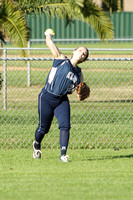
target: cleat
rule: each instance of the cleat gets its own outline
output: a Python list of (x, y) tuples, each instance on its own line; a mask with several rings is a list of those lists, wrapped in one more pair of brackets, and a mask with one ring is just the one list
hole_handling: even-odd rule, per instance
[(41, 157), (41, 150), (39, 149), (35, 149), (34, 145), (35, 141), (33, 143), (33, 158), (36, 159), (40, 159)]
[(69, 156), (67, 155), (63, 155), (59, 157), (59, 160), (63, 162), (68, 162), (68, 160)]

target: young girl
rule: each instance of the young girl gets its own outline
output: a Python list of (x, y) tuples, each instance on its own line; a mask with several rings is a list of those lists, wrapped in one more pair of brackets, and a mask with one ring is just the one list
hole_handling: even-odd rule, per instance
[(61, 155), (59, 159), (63, 162), (68, 162), (68, 157), (66, 154), (68, 146), (69, 138), (69, 131), (71, 127), (70, 122), (70, 107), (69, 100), (66, 94), (72, 94), (72, 93), (80, 82), (83, 82), (83, 75), (80, 68), (76, 65), (83, 62), (87, 59), (88, 55), (88, 49), (84, 47), (79, 47), (73, 51), (71, 59), (69, 59), (61, 53), (52, 40), (53, 33), (48, 28), (45, 32), (46, 40), (46, 44), (54, 57), (54, 61), (51, 70), (48, 75), (45, 85), (39, 95), (38, 101), (38, 105), (39, 121), (38, 127), (35, 132), (35, 140), (33, 143), (33, 158), (41, 158), (41, 142), (45, 134), (48, 133), (54, 116), (57, 118), (59, 124), (60, 134), (60, 141)]

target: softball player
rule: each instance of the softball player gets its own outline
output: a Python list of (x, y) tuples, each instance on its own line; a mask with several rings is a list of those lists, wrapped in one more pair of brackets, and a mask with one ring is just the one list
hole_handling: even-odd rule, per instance
[(68, 162), (68, 156), (66, 155), (69, 139), (69, 131), (71, 127), (70, 122), (70, 107), (69, 100), (67, 94), (71, 94), (75, 89), (79, 83), (83, 81), (83, 76), (81, 70), (77, 65), (78, 64), (85, 61), (88, 56), (88, 52), (87, 48), (83, 47), (78, 48), (73, 51), (71, 59), (69, 59), (61, 53), (52, 40), (54, 33), (50, 28), (45, 31), (46, 40), (46, 44), (54, 57), (54, 61), (51, 70), (48, 75), (45, 85), (39, 95), (38, 101), (38, 105), (39, 121), (38, 127), (35, 132), (35, 140), (33, 143), (33, 158), (41, 158), (41, 142), (45, 134), (48, 133), (54, 116), (57, 118), (59, 124), (60, 134), (60, 141), (61, 155), (59, 159), (63, 162)]

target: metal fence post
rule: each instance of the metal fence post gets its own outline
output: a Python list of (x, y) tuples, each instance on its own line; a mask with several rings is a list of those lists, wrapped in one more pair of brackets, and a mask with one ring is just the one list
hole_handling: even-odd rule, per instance
[(3, 53), (3, 109), (6, 110), (7, 110), (7, 63), (6, 58), (7, 54), (7, 50), (8, 49), (4, 48)]
[[(27, 66), (28, 70), (27, 68), (28, 74), (28, 79), (27, 86), (30, 87), (31, 83), (31, 70), (30, 61), (27, 61)], [(30, 54), (30, 49), (29, 51), (30, 45), (30, 41), (28, 41), (28, 54)]]

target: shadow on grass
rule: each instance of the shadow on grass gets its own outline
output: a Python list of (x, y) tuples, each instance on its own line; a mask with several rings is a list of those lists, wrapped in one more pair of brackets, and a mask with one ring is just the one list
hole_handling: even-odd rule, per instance
[(94, 158), (89, 158), (88, 161), (101, 160), (115, 159), (119, 159), (123, 158), (121, 159), (126, 158), (133, 158), (133, 154), (128, 154), (130, 155), (119, 155), (115, 156), (117, 155), (113, 156), (106, 156)]

